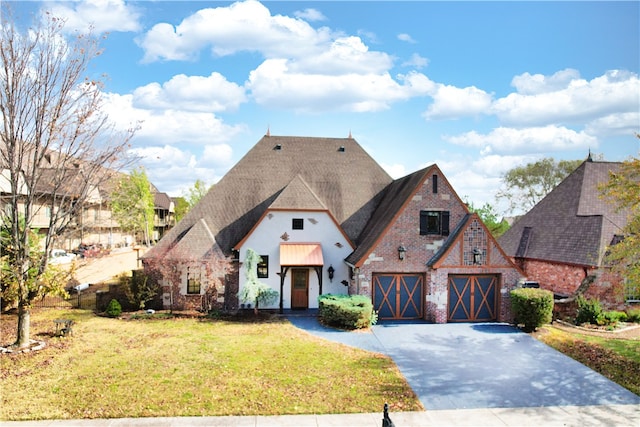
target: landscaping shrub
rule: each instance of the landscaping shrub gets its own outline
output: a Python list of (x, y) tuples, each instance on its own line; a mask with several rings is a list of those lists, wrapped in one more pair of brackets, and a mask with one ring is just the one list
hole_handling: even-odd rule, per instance
[(523, 324), (523, 330), (526, 332), (533, 332), (539, 327), (552, 321), (552, 317), (554, 302), (553, 293), (547, 290), (535, 288), (523, 288), (510, 291), (512, 310), (515, 316), (516, 324)]
[(371, 301), (368, 297), (361, 295), (355, 295), (354, 296), (325, 294), (318, 297), (319, 305), (319, 317), (325, 324), (344, 329), (358, 329), (367, 328), (377, 321), (377, 314), (373, 309)]
[(119, 317), (122, 311), (122, 308), (120, 304), (116, 299), (112, 299), (106, 309), (105, 314), (110, 317)]
[(584, 323), (597, 324), (602, 321), (603, 310), (600, 301), (596, 299), (586, 299), (583, 295), (579, 295), (576, 299), (577, 305), (578, 306), (576, 318), (576, 324), (579, 325)]
[(620, 322), (626, 322), (628, 318), (627, 313), (620, 311), (605, 311), (599, 319), (599, 323), (597, 324), (604, 325), (611, 325), (615, 326)]
[(626, 311), (627, 317), (627, 321), (629, 322), (636, 323), (640, 323), (640, 309), (629, 309)]

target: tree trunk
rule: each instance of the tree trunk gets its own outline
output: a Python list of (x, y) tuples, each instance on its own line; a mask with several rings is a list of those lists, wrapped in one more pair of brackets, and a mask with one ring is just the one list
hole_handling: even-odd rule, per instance
[(18, 320), (17, 335), (17, 339), (14, 345), (20, 348), (27, 347), (30, 343), (30, 307), (27, 305), (19, 304), (18, 309)]

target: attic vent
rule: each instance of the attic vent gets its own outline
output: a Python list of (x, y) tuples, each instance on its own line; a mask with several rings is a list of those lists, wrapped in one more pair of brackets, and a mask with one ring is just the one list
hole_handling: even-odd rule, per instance
[(273, 149), (277, 151), (281, 150), (282, 149), (282, 145), (280, 144), (276, 144)]
[(345, 152), (345, 148), (344, 146), (340, 146), (338, 149), (338, 152)]

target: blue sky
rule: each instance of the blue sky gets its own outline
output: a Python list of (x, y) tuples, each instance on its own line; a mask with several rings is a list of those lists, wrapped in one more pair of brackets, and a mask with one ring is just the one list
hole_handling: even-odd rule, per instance
[(459, 195), (479, 205), (488, 202), (500, 207), (494, 199), (506, 170), (548, 156), (558, 159), (584, 159), (590, 149), (598, 158), (616, 162), (638, 154), (640, 144), (633, 132), (640, 132), (640, 2), (439, 2), (237, 1), (148, 1), (94, 0), (79, 2), (18, 2), (13, 7), (21, 15), (46, 9), (67, 19), (66, 30), (82, 30), (92, 23), (97, 32), (108, 32), (102, 57), (92, 63), (91, 73), (108, 75), (104, 92), (105, 108), (116, 125), (127, 129), (135, 119), (143, 123), (132, 143), (132, 152), (140, 157), (150, 179), (162, 192), (179, 196), (198, 179), (214, 184), (265, 134), (340, 137), (353, 136), (395, 179), (437, 162)]

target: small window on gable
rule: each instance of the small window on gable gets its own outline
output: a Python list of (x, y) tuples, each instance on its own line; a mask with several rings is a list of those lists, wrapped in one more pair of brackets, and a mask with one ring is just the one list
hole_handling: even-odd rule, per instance
[(448, 211), (420, 211), (420, 235), (441, 235), (445, 236), (449, 235), (449, 217), (450, 215)]
[(261, 255), (261, 259), (259, 263), (257, 265), (257, 277), (260, 278), (268, 278), (269, 276), (268, 266), (269, 262), (269, 257), (266, 255)]
[(198, 268), (192, 267), (187, 267), (187, 294), (201, 294), (201, 287), (200, 272)]
[(432, 188), (433, 194), (437, 194), (438, 192), (438, 175), (433, 174), (435, 175), (432, 176)]
[(304, 220), (301, 218), (293, 218), (292, 221), (292, 229), (295, 230), (303, 230), (304, 228)]

